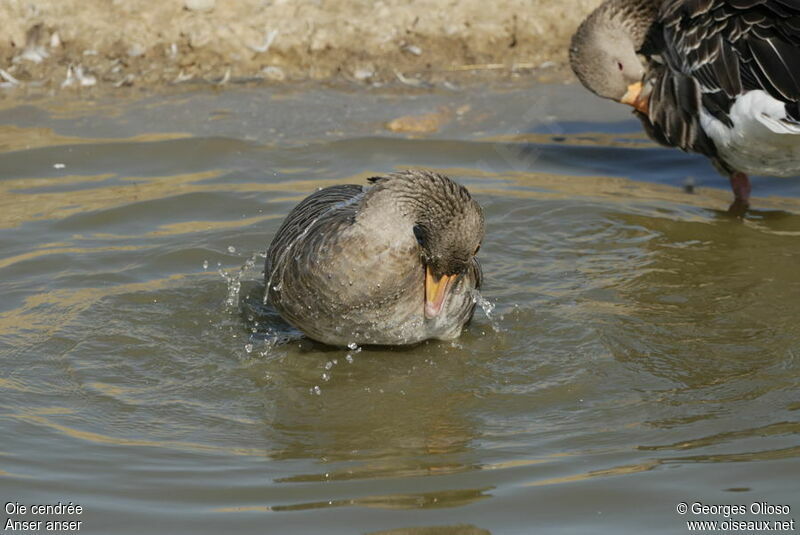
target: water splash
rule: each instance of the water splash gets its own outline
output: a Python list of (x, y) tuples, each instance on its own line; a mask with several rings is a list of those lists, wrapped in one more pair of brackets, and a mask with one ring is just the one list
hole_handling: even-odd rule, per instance
[(481, 294), (478, 290), (473, 290), (472, 295), (473, 304), (474, 303), (480, 306), (490, 323), (494, 332), (501, 332), (502, 330), (497, 319), (493, 315), (496, 305), (485, 298)]
[(243, 277), (253, 270), (258, 259), (263, 258), (264, 253), (258, 252), (251, 255), (239, 269), (232, 274), (228, 274), (218, 263), (218, 272), (222, 278), (227, 282), (227, 295), (225, 301), (226, 308), (230, 311), (238, 310), (239, 298)]
[(228, 290), (225, 302), (226, 306), (230, 309), (236, 304), (241, 286), (240, 278), (238, 274), (229, 276), (221, 267), (218, 268), (218, 272), (222, 278), (226, 281)]
[[(358, 346), (354, 341), (346, 345), (350, 351), (346, 354), (345, 359), (348, 364), (352, 364), (354, 361), (353, 355), (361, 352), (362, 348)], [(336, 363), (335, 358), (333, 363)]]
[[(247, 264), (239, 274), (240, 284), (238, 303), (238, 312), (245, 328), (249, 335), (247, 343), (252, 345), (252, 350), (246, 353), (249, 357), (257, 356), (262, 357), (269, 357), (274, 355), (274, 348), (304, 339), (303, 333), (285, 322), (274, 308), (263, 304), (264, 288), (262, 282), (260, 269), (256, 280), (250, 280), (255, 277), (249, 274)], [(230, 290), (225, 306), (229, 308)]]

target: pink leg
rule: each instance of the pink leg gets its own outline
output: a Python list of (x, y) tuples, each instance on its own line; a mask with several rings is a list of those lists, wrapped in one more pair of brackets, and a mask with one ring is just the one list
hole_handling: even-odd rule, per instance
[(749, 201), (751, 190), (751, 185), (748, 176), (744, 173), (736, 171), (730, 175), (730, 183), (735, 197), (734, 201), (729, 208), (729, 212), (739, 216), (743, 215), (749, 207)]

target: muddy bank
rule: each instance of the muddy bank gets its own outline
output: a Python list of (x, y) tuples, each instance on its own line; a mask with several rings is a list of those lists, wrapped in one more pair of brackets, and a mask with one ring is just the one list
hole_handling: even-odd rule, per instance
[(195, 82), (230, 83), (249, 80), (275, 82), (314, 80), (346, 80), (364, 83), (395, 83), (413, 86), (434, 82), (499, 79), (523, 75), (542, 81), (567, 79), (566, 44), (576, 25), (600, 0), (555, 1), (551, 0), (377, 0), (107, 0), (7, 0), (0, 4), (0, 16), (5, 30), (0, 38), (0, 84), (7, 90), (48, 91), (64, 88), (155, 87)]

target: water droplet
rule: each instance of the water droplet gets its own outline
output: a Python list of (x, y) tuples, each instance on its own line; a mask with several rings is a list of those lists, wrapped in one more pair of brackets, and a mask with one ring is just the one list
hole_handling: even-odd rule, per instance
[(321, 376), (321, 379), (326, 382), (330, 380), (331, 375), (327, 373), (323, 373)]
[(207, 270), (209, 265), (209, 264), (208, 260), (204, 260), (202, 265), (204, 270)]
[(347, 345), (347, 347), (351, 350), (355, 350), (359, 347), (358, 346), (355, 342), (352, 342)]
[(354, 360), (352, 355), (351, 354), (347, 354), (345, 358), (348, 363), (351, 364), (352, 364)]
[(228, 250), (229, 253), (234, 253), (236, 252), (236, 248), (233, 246), (228, 246), (227, 250)]
[(330, 370), (333, 366), (333, 362), (329, 361), (325, 364), (325, 369), (328, 370)]
[(475, 303), (481, 307), (495, 332), (502, 332), (496, 320), (492, 315), (495, 308), (495, 304), (484, 298), (478, 290), (474, 290), (472, 296), (474, 304)]
[(252, 344), (249, 343), (244, 346), (245, 350), (248, 354), (252, 352), (253, 348), (253, 344)]
[(321, 389), (319, 386), (315, 385), (314, 387), (310, 389), (312, 394), (321, 395)]

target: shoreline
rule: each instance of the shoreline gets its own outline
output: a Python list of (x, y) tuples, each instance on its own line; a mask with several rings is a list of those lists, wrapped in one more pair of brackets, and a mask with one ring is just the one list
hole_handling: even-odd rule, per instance
[(399, 0), (167, 0), (158, 4), (148, 0), (41, 0), (34, 5), (11, 0), (0, 5), (0, 15), (6, 23), (5, 37), (0, 40), (0, 95), (54, 95), (64, 91), (84, 90), (105, 94), (129, 87), (153, 91), (194, 84), (224, 85), (238, 83), (275, 84), (305, 82), (427, 88), (437, 85), (480, 83), (528, 78), (544, 84), (572, 80), (567, 61), (567, 45), (573, 30), (600, 0), (578, 0), (567, 5), (545, 0), (497, 0), (489, 10), (480, 0), (414, 0), (403, 2)]

